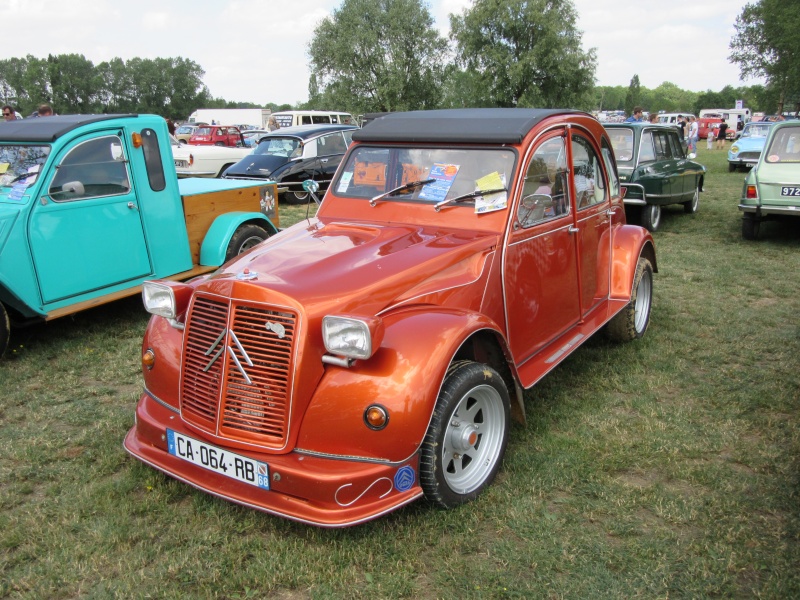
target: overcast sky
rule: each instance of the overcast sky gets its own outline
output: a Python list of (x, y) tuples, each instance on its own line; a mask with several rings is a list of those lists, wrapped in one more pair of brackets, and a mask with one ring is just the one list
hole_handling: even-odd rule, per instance
[[(308, 70), (307, 48), (317, 23), (341, 5), (342, 0), (142, 0), (0, 0), (4, 57), (23, 57), (29, 54), (44, 59), (49, 54), (80, 53), (95, 64), (117, 57), (127, 60), (133, 58), (182, 57), (198, 63), (206, 72), (204, 81), (213, 96), (235, 101), (293, 103), (307, 100)], [(644, 87), (655, 88), (666, 80), (690, 91), (719, 90), (726, 85), (751, 85), (755, 81), (740, 82), (738, 68), (727, 61), (734, 20), (748, 0), (572, 0), (579, 16), (577, 26), (583, 33), (583, 49), (596, 48), (598, 61), (596, 75), (598, 85), (628, 85), (635, 73)], [(449, 15), (471, 5), (471, 0), (430, 0), (430, 9), (443, 35), (449, 32)]]

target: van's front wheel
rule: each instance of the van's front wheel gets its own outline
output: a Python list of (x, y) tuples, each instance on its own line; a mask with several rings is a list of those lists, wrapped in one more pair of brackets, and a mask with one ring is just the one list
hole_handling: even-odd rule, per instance
[(483, 489), (491, 483), (499, 469), (508, 440), (510, 417), (510, 401), (505, 383), (496, 371), (486, 365), (468, 361), (458, 361), (449, 367), (421, 450), (420, 465), (420, 482), (426, 498), (442, 507), (449, 508), (465, 503), (477, 497)]

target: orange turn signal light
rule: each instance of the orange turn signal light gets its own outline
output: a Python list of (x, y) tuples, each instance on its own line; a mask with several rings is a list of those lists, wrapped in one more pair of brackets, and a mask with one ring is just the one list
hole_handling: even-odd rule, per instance
[(746, 198), (749, 199), (757, 199), (758, 197), (757, 189), (755, 185), (748, 185), (746, 188)]
[(379, 430), (385, 428), (388, 423), (389, 419), (388, 413), (384, 407), (379, 405), (371, 405), (364, 411), (364, 419), (365, 423), (370, 429)]
[(143, 143), (141, 134), (137, 132), (133, 132), (131, 137), (133, 146), (136, 148), (140, 148), (141, 147)]
[(151, 349), (147, 349), (143, 354), (142, 359), (142, 365), (148, 369), (152, 369), (155, 363), (155, 352)]

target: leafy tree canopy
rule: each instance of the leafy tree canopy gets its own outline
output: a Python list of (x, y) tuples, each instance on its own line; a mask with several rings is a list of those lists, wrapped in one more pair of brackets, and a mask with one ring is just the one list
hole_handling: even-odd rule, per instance
[(759, 0), (758, 2), (746, 4), (734, 25), (736, 32), (731, 41), (729, 60), (739, 65), (742, 78), (763, 77), (767, 80), (767, 86), (774, 89), (778, 94), (776, 111), (783, 112), (787, 103), (794, 104), (800, 102), (800, 35), (800, 1), (785, 2), (781, 0)]
[(438, 108), (440, 98), (440, 86), (444, 71), (447, 42), (434, 27), (433, 19), (422, 0), (344, 0), (341, 6), (317, 26), (309, 50), (312, 77), (309, 84), (309, 105), (342, 108), (355, 113)]
[(451, 38), (456, 42), (456, 61), (466, 74), (458, 76), (465, 83), (464, 92), (469, 94), (466, 104), (471, 106), (528, 107), (582, 106), (590, 101), (587, 93), (593, 88), (597, 54), (594, 49), (584, 52), (581, 47), (581, 32), (575, 29), (576, 12), (571, 0), (475, 0), (472, 6), (460, 15), (451, 15)]

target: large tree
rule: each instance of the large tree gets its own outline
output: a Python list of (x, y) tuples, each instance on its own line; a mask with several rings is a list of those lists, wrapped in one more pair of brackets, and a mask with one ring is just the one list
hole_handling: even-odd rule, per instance
[(456, 55), (458, 63), (474, 81), (466, 89), (477, 94), (465, 102), (469, 105), (508, 107), (564, 107), (568, 106), (590, 108), (596, 61), (595, 49), (584, 51), (581, 46), (581, 32), (574, 27), (577, 16), (572, 0), (475, 0), (472, 6), (460, 15), (451, 15), (451, 37), (456, 43)]
[(638, 74), (634, 74), (631, 80), (626, 94), (625, 105), (625, 110), (628, 115), (633, 115), (634, 107), (641, 106), (642, 100), (642, 90)]
[(434, 21), (422, 0), (344, 0), (341, 6), (316, 27), (309, 49), (312, 80), (310, 104), (317, 108), (348, 109), (354, 112), (371, 112), (436, 108), (439, 103), (447, 42), (434, 27)]
[(800, 13), (800, 1), (786, 2), (782, 0), (759, 0), (758, 2), (746, 4), (734, 25), (736, 32), (730, 43), (731, 53), (728, 60), (738, 64), (742, 78), (765, 77), (768, 87), (776, 90), (778, 94), (778, 111), (783, 112), (787, 103), (800, 101)]

